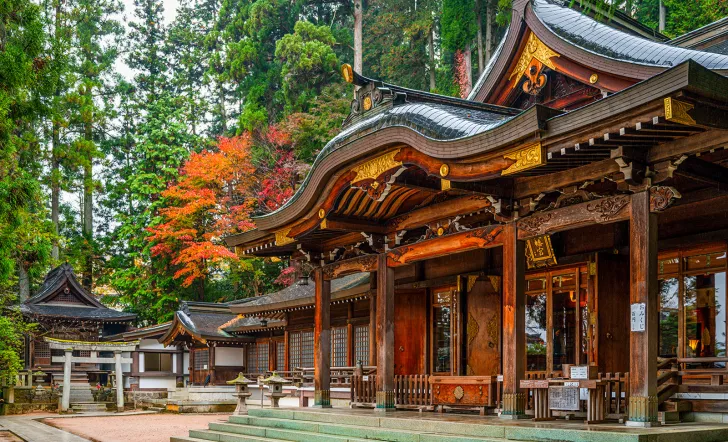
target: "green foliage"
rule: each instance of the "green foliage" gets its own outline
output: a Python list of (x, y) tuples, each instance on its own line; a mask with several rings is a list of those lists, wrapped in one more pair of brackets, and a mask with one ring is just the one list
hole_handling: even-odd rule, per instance
[(475, 37), (477, 30), (476, 14), (473, 1), (468, 0), (443, 0), (442, 5), (441, 27), (442, 43), (443, 47), (451, 51), (461, 50), (471, 43)]
[(333, 49), (336, 42), (328, 26), (316, 26), (310, 22), (300, 21), (294, 25), (294, 33), (285, 35), (276, 43), (275, 55), (282, 64), (281, 72), (287, 112), (308, 110), (308, 104), (319, 94), (324, 86), (335, 81), (339, 75), (337, 68), (338, 61)]

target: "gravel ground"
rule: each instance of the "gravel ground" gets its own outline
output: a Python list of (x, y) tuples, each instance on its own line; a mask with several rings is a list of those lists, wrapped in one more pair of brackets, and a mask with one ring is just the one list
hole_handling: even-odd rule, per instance
[(43, 419), (45, 423), (97, 442), (169, 442), (171, 436), (187, 436), (190, 429), (206, 429), (209, 422), (222, 421), (227, 421), (229, 414), (151, 414), (147, 415), (115, 416), (60, 418)]

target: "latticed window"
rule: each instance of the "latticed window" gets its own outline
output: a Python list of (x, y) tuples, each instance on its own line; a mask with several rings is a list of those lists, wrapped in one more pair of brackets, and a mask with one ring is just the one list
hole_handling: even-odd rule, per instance
[(281, 371), (285, 370), (285, 343), (282, 341), (276, 341), (276, 370)]
[(62, 292), (57, 295), (50, 301), (53, 303), (76, 304), (80, 304), (79, 300), (73, 295), (69, 292), (68, 293), (64, 292)]
[(332, 367), (342, 367), (347, 366), (347, 338), (348, 332), (347, 327), (336, 327), (331, 329), (331, 363)]
[(195, 350), (194, 355), (194, 370), (205, 370), (209, 369), (209, 349), (203, 349), (201, 350)]
[(314, 367), (314, 331), (301, 331), (302, 336), (301, 357), (301, 366), (305, 368), (310, 368)]
[(250, 373), (254, 373), (258, 372), (257, 363), (257, 345), (248, 345), (247, 348), (246, 360), (247, 364), (247, 371)]
[(368, 365), (369, 361), (369, 325), (354, 326), (354, 365), (361, 361), (363, 365)]
[(51, 358), (51, 350), (48, 342), (42, 341), (35, 341), (34, 346), (34, 356), (37, 358)]
[(302, 343), (302, 336), (301, 332), (289, 332), (289, 346), (288, 350), (289, 354), (289, 363), (291, 369), (301, 367)]
[(268, 342), (257, 343), (257, 371), (262, 372), (267, 371), (269, 366), (269, 346)]

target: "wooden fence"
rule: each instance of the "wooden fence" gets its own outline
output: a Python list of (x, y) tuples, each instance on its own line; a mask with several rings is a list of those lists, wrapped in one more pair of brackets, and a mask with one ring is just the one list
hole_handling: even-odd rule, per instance
[[(394, 380), (394, 389), (395, 403), (398, 407), (405, 408), (417, 408), (431, 405), (431, 389), (428, 375), (395, 375)], [(360, 406), (367, 407), (374, 406), (376, 401), (376, 375), (367, 375), (363, 376), (353, 375), (351, 383), (351, 402), (354, 407)]]

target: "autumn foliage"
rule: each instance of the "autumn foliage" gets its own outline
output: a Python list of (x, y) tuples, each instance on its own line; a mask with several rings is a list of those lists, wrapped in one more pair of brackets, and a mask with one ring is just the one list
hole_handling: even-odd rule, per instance
[(251, 162), (251, 139), (248, 134), (231, 138), (220, 138), (216, 149), (192, 154), (183, 167), (178, 182), (163, 192), (162, 196), (167, 199), (167, 207), (159, 210), (164, 222), (148, 229), (151, 235), (149, 239), (154, 245), (151, 250), (153, 256), (165, 255), (171, 259), (171, 263), (178, 267), (173, 278), (184, 278), (183, 284), (186, 288), (198, 280), (204, 280), (212, 270), (226, 260), (237, 260), (237, 256), (222, 244), (222, 237), (253, 228), (251, 214), (257, 202), (256, 198), (251, 196), (255, 182), (255, 169)]

